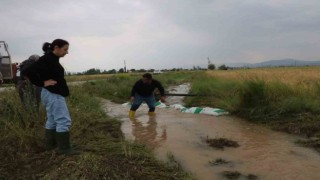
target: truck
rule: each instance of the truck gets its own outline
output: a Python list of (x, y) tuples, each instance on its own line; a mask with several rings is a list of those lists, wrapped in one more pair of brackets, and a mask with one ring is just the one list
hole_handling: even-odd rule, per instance
[(3, 77), (4, 82), (14, 82), (16, 74), (17, 66), (17, 65), (12, 63), (10, 54), (8, 48), (8, 44), (4, 41), (0, 41), (0, 71)]

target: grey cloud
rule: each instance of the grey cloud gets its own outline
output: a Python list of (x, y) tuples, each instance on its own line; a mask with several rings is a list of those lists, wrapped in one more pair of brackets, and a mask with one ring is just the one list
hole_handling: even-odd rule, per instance
[[(301, 1), (297, 0), (284, 0), (280, 1), (272, 0), (261, 1), (253, 0), (242, 1), (238, 0), (205, 0), (201, 1), (195, 0), (151, 0), (132, 1), (128, 0), (101, 0), (89, 1), (81, 0), (77, 1), (65, 0), (50, 1), (36, 0), (31, 1), (25, 0), (1, 0), (0, 5), (1, 30), (0, 40), (8, 40), (13, 54), (22, 57), (34, 52), (41, 53), (41, 46), (44, 41), (50, 41), (55, 38), (76, 39), (72, 47), (78, 43), (87, 47), (76, 47), (77, 51), (88, 51), (94, 54), (105, 53), (105, 55), (94, 56), (101, 59), (100, 64), (97, 60), (93, 66), (106, 66), (110, 68), (121, 67), (122, 63), (118, 59), (132, 59), (134, 66), (161, 67), (178, 66), (182, 64), (195, 64), (205, 62), (208, 55), (218, 63), (241, 61), (248, 61), (255, 62), (264, 60), (290, 57), (308, 60), (315, 60), (320, 59), (317, 53), (319, 48), (320, 14), (320, 1), (316, 0)], [(98, 50), (92, 49), (98, 47), (85, 42), (90, 37), (100, 39), (107, 48), (105, 52), (100, 52), (103, 47)], [(82, 57), (76, 55), (81, 53), (74, 52), (72, 56), (79, 61), (85, 61)], [(91, 67), (80, 67), (79, 64), (68, 68), (86, 69)]]

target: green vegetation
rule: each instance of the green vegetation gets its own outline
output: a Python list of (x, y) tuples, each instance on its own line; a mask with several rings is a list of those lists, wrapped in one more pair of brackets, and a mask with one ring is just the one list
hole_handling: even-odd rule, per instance
[[(94, 82), (88, 82), (82, 85), (75, 86), (71, 86), (71, 96), (67, 98), (67, 101), (73, 122), (71, 129), (71, 141), (75, 146), (84, 152), (78, 156), (66, 156), (62, 155), (58, 156), (54, 151), (48, 153), (44, 149), (44, 136), (45, 110), (40, 108), (39, 113), (29, 113), (24, 110), (19, 100), (18, 96), (15, 91), (7, 92), (1, 92), (0, 103), (0, 157), (1, 161), (0, 168), (0, 179), (147, 179), (194, 179), (190, 174), (183, 171), (179, 164), (175, 161), (173, 156), (168, 156), (168, 162), (161, 162), (155, 159), (153, 152), (144, 145), (131, 142), (125, 141), (122, 133), (120, 129), (121, 124), (118, 120), (108, 117), (100, 107), (100, 101), (98, 97), (114, 97), (114, 100), (121, 101), (127, 99), (129, 90), (134, 82), (139, 76), (130, 77), (129, 75), (111, 77), (109, 80), (102, 80)], [(168, 74), (167, 81), (165, 77), (160, 77), (166, 83), (171, 82), (170, 77), (176, 76)], [(177, 80), (180, 82), (186, 76), (181, 76), (177, 75)], [(123, 86), (124, 90), (119, 91)]]
[[(83, 89), (91, 95), (96, 95), (103, 98), (109, 99), (115, 102), (122, 103), (127, 102), (130, 97), (132, 87), (137, 80), (141, 78), (142, 74), (121, 74), (117, 75), (111, 76), (107, 79), (87, 82), (82, 85)], [(154, 75), (153, 78), (159, 80), (165, 88), (171, 85), (176, 85), (191, 81), (196, 74), (188, 72), (182, 72), (178, 73), (166, 73), (159, 75)]]
[(187, 106), (204, 106), (217, 107), (225, 109), (233, 114), (251, 121), (268, 125), (275, 129), (301, 135), (312, 136), (320, 136), (320, 97), (319, 95), (320, 87), (317, 81), (307, 86), (299, 85), (292, 85), (276, 79), (272, 80), (267, 80), (259, 77), (241, 78), (245, 71), (238, 71), (238, 79), (223, 78), (222, 76), (208, 75), (208, 73), (203, 73), (199, 75), (194, 79), (192, 84), (191, 93), (203, 95), (205, 96), (191, 97), (186, 98), (185, 101)]
[(241, 83), (236, 81), (227, 81), (211, 77), (207, 75), (203, 72), (204, 73), (199, 73), (193, 79), (190, 94), (198, 94), (199, 96), (185, 98), (186, 106), (204, 106), (224, 108), (225, 109), (232, 112), (236, 110), (238, 101), (239, 103), (239, 92)]
[[(121, 103), (128, 101), (132, 85), (141, 77), (141, 74), (123, 74), (99, 76), (81, 76), (86, 82), (80, 85), (71, 86), (71, 95), (67, 100), (73, 122), (71, 131), (72, 143), (83, 151), (82, 155), (69, 157), (57, 155), (53, 152), (44, 152), (44, 135), (45, 109), (40, 109), (39, 113), (27, 113), (20, 103), (19, 98), (16, 92), (1, 92), (0, 101), (0, 156), (1, 160), (0, 169), (0, 178), (17, 179), (160, 179), (194, 179), (191, 175), (183, 171), (172, 155), (167, 162), (161, 162), (155, 159), (151, 150), (140, 144), (125, 141), (120, 129), (121, 124), (118, 120), (108, 117), (101, 108), (99, 98), (105, 98)], [(275, 129), (315, 138), (309, 141), (299, 143), (310, 147), (319, 148), (320, 128), (319, 116), (320, 112), (320, 77), (315, 73), (320, 70), (306, 69), (280, 69), (240, 70), (222, 71), (216, 70), (208, 72), (172, 72), (154, 76), (154, 78), (160, 80), (167, 89), (171, 85), (176, 85), (188, 82), (192, 82), (191, 93), (201, 95), (194, 97), (189, 97), (185, 99), (186, 106), (205, 106), (222, 108), (238, 116), (253, 122), (264, 124)], [(78, 80), (77, 77), (70, 77), (70, 81)], [(279, 77), (269, 76), (279, 73)], [(312, 71), (312, 75), (305, 73)], [(304, 76), (298, 75), (300, 71)], [(93, 81), (88, 80), (101, 79)]]

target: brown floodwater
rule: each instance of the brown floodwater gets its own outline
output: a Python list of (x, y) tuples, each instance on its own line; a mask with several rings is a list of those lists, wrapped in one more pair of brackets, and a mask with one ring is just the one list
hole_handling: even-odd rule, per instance
[[(276, 132), (264, 127), (250, 123), (244, 120), (229, 115), (219, 116), (213, 116), (201, 114), (193, 114), (183, 113), (172, 108), (156, 109), (157, 114), (154, 118), (150, 118), (147, 114), (148, 110), (146, 106), (142, 106), (137, 110), (135, 119), (131, 121), (128, 117), (129, 107), (107, 101), (105, 101), (104, 107), (110, 116), (116, 117), (122, 121), (122, 130), (127, 140), (137, 141), (145, 144), (154, 150), (158, 158), (162, 160), (166, 160), (168, 154), (173, 154), (175, 158), (182, 166), (186, 170), (191, 172), (199, 179), (207, 180), (218, 179), (226, 179), (221, 175), (225, 171), (236, 171), (242, 174), (241, 179), (245, 179), (250, 174), (256, 175), (260, 179), (280, 180), (278, 179), (299, 180), (320, 180), (320, 154), (311, 149), (296, 145), (295, 141), (302, 138), (280, 132)], [(222, 150), (213, 148), (206, 144), (205, 138), (224, 138), (238, 142), (240, 146), (235, 148), (231, 147), (227, 147)], [(185, 84), (171, 91), (175, 93), (182, 93), (188, 89)], [(167, 103), (171, 104), (176, 103), (181, 103), (181, 97), (170, 97)], [(218, 159), (222, 159), (228, 162), (227, 164), (213, 165), (210, 163)]]

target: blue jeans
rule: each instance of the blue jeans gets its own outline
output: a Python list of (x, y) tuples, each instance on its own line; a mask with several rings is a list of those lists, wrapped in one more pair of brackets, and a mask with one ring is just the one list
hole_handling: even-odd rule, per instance
[(47, 129), (55, 129), (57, 133), (58, 132), (68, 132), (71, 124), (71, 118), (67, 107), (66, 102), (64, 97), (58, 94), (52, 93), (46, 89), (44, 87), (41, 92), (41, 100), (46, 109), (47, 115), (47, 119), (45, 127)]
[(156, 101), (153, 95), (145, 97), (143, 96), (138, 95), (140, 94), (135, 94), (134, 102), (133, 103), (130, 110), (135, 111), (137, 110), (142, 103), (143, 102), (145, 101), (147, 104), (149, 108), (149, 112), (154, 112), (155, 110), (155, 105)]

